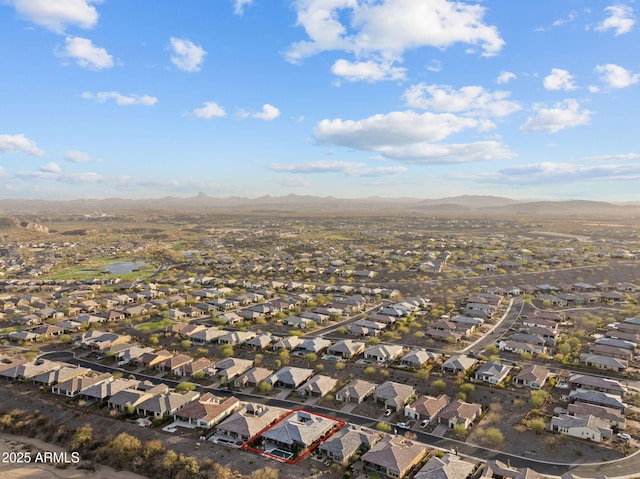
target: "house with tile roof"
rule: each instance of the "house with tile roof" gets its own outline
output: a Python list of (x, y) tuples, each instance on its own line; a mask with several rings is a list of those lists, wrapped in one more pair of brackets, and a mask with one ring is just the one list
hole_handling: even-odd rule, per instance
[(337, 392), (335, 396), (336, 400), (346, 402), (355, 402), (360, 404), (368, 397), (372, 396), (375, 390), (378, 386), (377, 384), (372, 382), (358, 379), (354, 379)]
[(428, 448), (423, 444), (416, 442), (397, 436), (388, 435), (380, 441), (371, 447), (369, 451), (362, 455), (361, 459), (364, 465), (365, 470), (380, 474), (388, 478), (401, 479), (409, 476), (411, 471), (419, 466), (422, 462), (427, 454)]
[(241, 407), (240, 401), (234, 397), (223, 398), (215, 396), (211, 393), (205, 393), (204, 395), (188, 403), (180, 409), (174, 415), (174, 420), (187, 422), (188, 424), (203, 428), (211, 428), (229, 416)]

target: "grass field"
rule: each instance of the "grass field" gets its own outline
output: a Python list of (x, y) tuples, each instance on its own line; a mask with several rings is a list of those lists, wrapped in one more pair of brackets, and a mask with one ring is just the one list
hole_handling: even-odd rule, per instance
[(141, 277), (147, 276), (156, 270), (156, 266), (149, 264), (129, 273), (123, 274), (112, 274), (104, 270), (105, 266), (111, 263), (122, 262), (127, 262), (131, 260), (124, 258), (120, 259), (114, 258), (95, 258), (74, 266), (62, 269), (52, 274), (50, 278), (54, 280), (69, 280), (93, 278), (119, 278), (125, 281), (131, 281)]
[(147, 331), (147, 332), (165, 328), (166, 327), (175, 324), (173, 320), (167, 318), (157, 321), (147, 322), (138, 324), (135, 328), (143, 331)]

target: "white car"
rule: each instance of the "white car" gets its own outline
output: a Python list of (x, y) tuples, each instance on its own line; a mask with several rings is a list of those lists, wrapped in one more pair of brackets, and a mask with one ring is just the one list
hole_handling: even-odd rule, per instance
[(386, 409), (384, 413), (385, 418), (386, 417), (388, 417), (394, 412), (390, 409)]
[(420, 427), (420, 428), (424, 428), (429, 425), (430, 421), (429, 419), (425, 419), (421, 422)]
[(629, 434), (625, 433), (618, 433), (617, 436), (619, 438), (627, 441), (631, 440), (631, 436)]
[(409, 429), (410, 427), (407, 423), (403, 422), (399, 422), (395, 425), (399, 428), (402, 429)]

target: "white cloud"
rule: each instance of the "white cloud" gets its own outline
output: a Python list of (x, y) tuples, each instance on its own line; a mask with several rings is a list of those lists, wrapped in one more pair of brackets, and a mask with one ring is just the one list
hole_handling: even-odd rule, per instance
[(240, 110), (238, 114), (241, 118), (250, 118), (261, 119), (267, 121), (271, 121), (279, 117), (281, 113), (279, 109), (273, 105), (267, 104), (263, 104), (262, 111), (254, 113), (250, 113), (243, 110)]
[(40, 171), (47, 173), (49, 173), (56, 174), (61, 172), (62, 171), (60, 167), (57, 163), (53, 162), (51, 162), (47, 164), (41, 167), (40, 166)]
[(507, 183), (522, 184), (540, 184), (610, 180), (633, 181), (640, 179), (640, 164), (621, 165), (617, 164), (599, 165), (591, 165), (585, 166), (575, 163), (564, 163), (542, 162), (509, 167), (501, 170), (492, 180), (503, 184)]
[(451, 114), (417, 113), (413, 111), (398, 111), (385, 114), (379, 114), (360, 120), (325, 119), (318, 123), (314, 130), (314, 136), (321, 143), (339, 145), (357, 149), (374, 150), (381, 146), (388, 145), (402, 145), (411, 143), (442, 140), (453, 134), (469, 128), (481, 128), (485, 125), (478, 119), (461, 117)]
[(482, 86), (466, 86), (457, 90), (447, 85), (428, 85), (422, 83), (412, 86), (406, 90), (404, 95), (408, 105), (412, 107), (439, 112), (458, 113), (467, 113), (471, 115), (505, 117), (521, 109), (520, 105), (516, 102), (508, 100), (510, 93), (505, 91), (488, 92)]
[(292, 177), (288, 177), (280, 178), (275, 180), (280, 186), (287, 187), (307, 187), (312, 186), (308, 179), (300, 176), (294, 176)]
[(499, 84), (505, 84), (512, 80), (516, 79), (517, 77), (515, 73), (507, 71), (502, 71), (497, 78), (496, 81)]
[(56, 33), (64, 33), (66, 26), (74, 26), (86, 29), (90, 29), (94, 27), (98, 20), (98, 12), (91, 4), (101, 4), (103, 0), (8, 0), (9, 4), (14, 7), (19, 16), (27, 20), (44, 27)]
[(379, 63), (371, 60), (353, 62), (343, 59), (339, 59), (332, 65), (332, 71), (335, 75), (343, 78), (349, 81), (363, 81), (373, 82), (385, 80), (398, 80), (405, 78), (406, 69), (392, 66), (390, 62)]
[(352, 162), (336, 160), (323, 160), (319, 161), (297, 164), (283, 164), (275, 163), (268, 166), (269, 170), (280, 172), (312, 174), (315, 173), (345, 173), (363, 167), (365, 164), (361, 162)]
[(613, 161), (631, 161), (640, 160), (640, 154), (636, 153), (627, 153), (625, 154), (616, 154), (602, 155), (592, 156), (584, 158), (584, 161), (593, 162), (600, 162), (604, 161), (608, 162)]
[(207, 52), (200, 46), (196, 45), (188, 39), (180, 39), (172, 36), (170, 40), (172, 53), (171, 60), (174, 65), (181, 70), (188, 72), (199, 72)]
[(227, 115), (223, 107), (219, 106), (216, 102), (205, 102), (203, 108), (196, 109), (192, 112), (196, 117), (204, 119), (210, 119), (218, 117), (223, 117)]
[(633, 74), (628, 70), (616, 64), (607, 64), (605, 65), (597, 65), (595, 71), (600, 74), (602, 80), (611, 88), (624, 88), (636, 83), (640, 80), (640, 74)]
[(564, 90), (566, 91), (575, 89), (576, 87), (573, 82), (573, 76), (566, 70), (557, 68), (553, 68), (550, 74), (544, 78), (544, 87), (548, 90)]
[(440, 72), (442, 69), (442, 62), (438, 60), (432, 60), (429, 65), (426, 66), (426, 69), (431, 72), (436, 73)]
[[(486, 130), (488, 125), (494, 125), (485, 119), (472, 118), (459, 116), (449, 113), (438, 114), (427, 112), (420, 114), (412, 111), (376, 115), (359, 121), (337, 119), (320, 121), (314, 130), (314, 135), (319, 143), (330, 144), (379, 153), (382, 157), (408, 163), (427, 164), (463, 163), (473, 161), (482, 161), (512, 158), (515, 154), (495, 140), (465, 144), (437, 144), (433, 143), (444, 139), (451, 135), (469, 129)], [(321, 164), (324, 166), (336, 164), (329, 162)]]
[(61, 57), (73, 59), (79, 66), (90, 69), (97, 70), (112, 68), (114, 64), (112, 56), (103, 48), (94, 46), (91, 40), (79, 37), (67, 37), (65, 40), (65, 47), (61, 50), (56, 50), (56, 54)]
[(555, 133), (563, 129), (573, 127), (589, 124), (591, 116), (593, 112), (585, 109), (581, 109), (579, 102), (573, 99), (568, 99), (558, 103), (552, 108), (546, 108), (542, 105), (535, 105), (534, 108), (536, 114), (528, 118), (524, 125), (520, 126), (520, 130), (524, 132), (530, 132), (545, 131)]
[(2, 166), (0, 166), (0, 179), (5, 179), (10, 177), (10, 176)]
[(441, 144), (419, 143), (402, 146), (389, 145), (375, 149), (385, 157), (406, 163), (427, 165), (444, 164), (457, 164), (481, 161), (490, 161), (514, 158), (516, 154), (500, 143), (495, 141), (483, 141), (464, 144)]
[(603, 22), (596, 26), (596, 30), (600, 31), (615, 30), (615, 35), (618, 36), (630, 32), (635, 24), (635, 19), (633, 9), (631, 6), (617, 4), (609, 6), (604, 10), (610, 15)]
[(234, 0), (234, 14), (239, 15), (243, 15), (245, 7), (251, 5), (253, 2), (253, 0)]
[(39, 157), (45, 156), (45, 152), (39, 148), (34, 141), (27, 138), (22, 134), (11, 135), (5, 134), (0, 134), (0, 152), (7, 153), (24, 153)]
[(114, 100), (118, 106), (123, 106), (133, 105), (152, 106), (158, 102), (158, 98), (146, 94), (141, 96), (136, 94), (124, 95), (115, 91), (109, 92), (96, 92), (98, 93), (85, 92), (81, 93), (82, 99), (93, 100), (99, 103), (104, 103), (110, 99)]
[(376, 2), (356, 0), (299, 0), (294, 3), (297, 13), (297, 23), (305, 29), (308, 39), (292, 44), (286, 54), (287, 59), (294, 63), (321, 52), (335, 50), (353, 53), (358, 61), (351, 65), (373, 59), (379, 64), (399, 62), (405, 50), (429, 46), (443, 49), (459, 42), (481, 48), (483, 56), (496, 55), (505, 44), (496, 27), (484, 23), (484, 7), (446, 0), (381, 0)]
[(267, 167), (273, 171), (301, 174), (341, 173), (348, 176), (367, 177), (380, 177), (398, 174), (405, 172), (407, 168), (403, 166), (377, 167), (367, 167), (365, 163), (361, 162), (354, 162), (335, 160), (322, 160), (320, 161), (296, 164), (271, 164)]
[(76, 150), (68, 150), (64, 155), (64, 159), (71, 162), (76, 163), (100, 162), (103, 160), (95, 159), (87, 153)]

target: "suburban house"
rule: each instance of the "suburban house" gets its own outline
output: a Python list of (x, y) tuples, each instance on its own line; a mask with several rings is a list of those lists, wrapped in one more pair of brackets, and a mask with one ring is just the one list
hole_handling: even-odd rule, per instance
[(283, 338), (275, 343), (273, 347), (274, 350), (287, 350), (291, 351), (305, 341), (301, 338), (296, 336), (289, 336)]
[(196, 391), (190, 391), (183, 393), (179, 393), (172, 391), (153, 396), (139, 403), (136, 409), (137, 413), (142, 416), (152, 416), (156, 418), (174, 415), (179, 410), (189, 403), (197, 399), (201, 394)]
[(314, 376), (296, 390), (299, 395), (305, 397), (321, 397), (329, 393), (336, 385), (338, 380), (329, 376), (319, 374)]
[(628, 367), (628, 362), (629, 361), (595, 354), (582, 353), (579, 357), (580, 362), (588, 366), (602, 370), (620, 372), (626, 371)]
[(45, 386), (50, 386), (78, 376), (82, 376), (88, 374), (90, 370), (87, 368), (72, 366), (64, 366), (57, 369), (50, 370), (31, 378), (31, 381), (35, 384)]
[(265, 368), (258, 367), (254, 367), (234, 379), (233, 383), (234, 387), (238, 388), (253, 387), (257, 387), (259, 383), (267, 379), (271, 375), (273, 374), (273, 371)]
[(422, 395), (410, 405), (405, 406), (404, 411), (404, 416), (420, 421), (427, 419), (431, 423), (439, 413), (448, 405), (451, 400), (446, 394), (442, 394), (437, 397), (426, 396)]
[(611, 379), (607, 379), (602, 377), (582, 374), (572, 374), (568, 380), (569, 385), (574, 389), (578, 389), (598, 391), (622, 397), (624, 397), (626, 390), (618, 381)]
[(332, 341), (325, 339), (321, 337), (314, 337), (316, 338), (308, 339), (304, 340), (294, 348), (294, 354), (298, 355), (302, 355), (306, 354), (311, 353), (317, 354), (331, 346), (333, 344)]
[(153, 368), (158, 364), (173, 356), (173, 354), (169, 351), (164, 349), (162, 350), (150, 353), (145, 353), (136, 358), (134, 362), (138, 367)]
[(365, 470), (374, 472), (388, 478), (401, 479), (409, 476), (411, 470), (418, 467), (424, 459), (427, 453), (427, 447), (423, 444), (412, 441), (399, 436), (388, 435), (380, 441), (373, 445), (369, 451), (362, 455), (361, 459), (364, 465)]
[(508, 366), (496, 361), (489, 361), (484, 364), (475, 372), (474, 377), (475, 381), (486, 382), (494, 385), (500, 383), (505, 380), (512, 368), (512, 366)]
[(463, 425), (466, 430), (473, 422), (481, 416), (482, 412), (482, 407), (480, 404), (468, 403), (459, 399), (455, 399), (441, 411), (437, 422), (447, 424), (450, 429), (459, 424)]
[(480, 479), (539, 479), (540, 477), (534, 470), (527, 468), (515, 468), (496, 460), (488, 460), (485, 465)]
[(338, 356), (345, 359), (349, 359), (353, 357), (363, 353), (365, 349), (366, 345), (364, 342), (348, 339), (344, 339), (334, 344), (327, 349), (327, 354)]
[(426, 364), (435, 362), (442, 355), (440, 354), (431, 352), (426, 350), (422, 348), (414, 348), (405, 355), (400, 359), (400, 366), (408, 368), (419, 369)]
[(364, 352), (364, 358), (381, 363), (385, 363), (393, 361), (399, 357), (404, 353), (404, 348), (400, 345), (379, 344), (367, 348)]
[(204, 372), (213, 365), (212, 361), (204, 357), (202, 357), (190, 362), (189, 362), (177, 368), (174, 372), (175, 375), (184, 377), (185, 376), (191, 376), (202, 371)]
[(252, 332), (236, 331), (226, 332), (222, 335), (217, 338), (218, 344), (238, 345), (242, 344), (251, 339), (255, 338), (256, 333)]
[(0, 371), (0, 377), (12, 380), (29, 380), (39, 375), (62, 367), (62, 364), (54, 361), (38, 359), (31, 362), (19, 362), (21, 361), (12, 362), (10, 367)]
[(124, 413), (129, 408), (135, 408), (141, 403), (154, 396), (168, 392), (169, 388), (164, 384), (160, 384), (156, 385), (148, 381), (136, 382), (135, 385), (123, 390), (116, 392), (108, 401), (108, 406), (112, 409), (116, 409)]
[(567, 408), (567, 413), (572, 416), (583, 417), (594, 416), (607, 422), (611, 426), (623, 431), (626, 427), (626, 418), (619, 410), (602, 406), (578, 402), (577, 403), (569, 404)]
[(356, 454), (361, 454), (367, 451), (382, 438), (382, 435), (371, 430), (355, 425), (350, 425), (342, 428), (319, 446), (318, 450), (324, 453), (330, 459), (343, 465), (347, 465)]
[(292, 367), (290, 366), (285, 366), (267, 378), (265, 381), (277, 388), (283, 388), (296, 389), (311, 377), (315, 373), (312, 369)]
[(279, 448), (289, 451), (300, 451), (308, 449), (336, 429), (340, 428), (343, 424), (336, 420), (326, 417), (317, 415), (301, 410), (296, 410), (289, 414), (282, 420), (262, 433), (260, 437), (270, 443), (274, 444)]
[(226, 382), (231, 381), (235, 378), (244, 373), (253, 367), (253, 361), (251, 360), (229, 357), (215, 363), (213, 366), (216, 371), (216, 376)]
[(218, 434), (226, 436), (232, 440), (244, 443), (254, 436), (285, 415), (288, 411), (285, 409), (268, 406), (257, 403), (247, 403), (246, 405), (218, 424), (216, 429)]
[(588, 440), (600, 443), (612, 436), (612, 430), (608, 422), (591, 415), (585, 416), (573, 416), (565, 414), (561, 414), (551, 419), (550, 427), (551, 431), (568, 435), (574, 437)]
[(236, 397), (220, 398), (210, 393), (206, 393), (193, 401), (187, 404), (174, 415), (175, 420), (183, 421), (201, 428), (211, 428), (240, 408), (240, 402)]
[(444, 372), (454, 374), (463, 373), (467, 371), (472, 369), (479, 361), (475, 359), (464, 355), (453, 355), (443, 363), (441, 367)]
[(172, 374), (176, 374), (176, 371), (190, 363), (193, 362), (193, 358), (186, 354), (178, 354), (178, 355), (170, 357), (160, 362), (155, 365), (155, 369), (172, 373)]
[(139, 383), (137, 380), (125, 379), (115, 379), (111, 378), (111, 380), (107, 380), (91, 386), (87, 387), (81, 391), (81, 396), (89, 400), (100, 401), (105, 401), (120, 391), (127, 389)]
[(100, 383), (110, 380), (113, 376), (109, 373), (104, 373), (100, 374), (93, 372), (84, 376), (77, 376), (52, 386), (52, 393), (62, 395), (69, 397), (74, 397), (79, 395), (83, 390)]
[(545, 384), (551, 372), (546, 367), (538, 365), (527, 364), (523, 366), (522, 370), (515, 376), (513, 378), (512, 383), (518, 387), (528, 387), (532, 389), (541, 389)]
[(427, 462), (418, 472), (413, 479), (471, 479), (477, 465), (467, 461), (459, 456), (448, 453), (445, 453), (442, 457), (434, 456), (430, 458)]
[(412, 398), (415, 394), (415, 389), (411, 386), (399, 383), (388, 381), (377, 387), (373, 394), (373, 396), (376, 402), (384, 404), (385, 407), (399, 412)]
[(354, 379), (337, 392), (335, 396), (336, 400), (346, 402), (354, 402), (361, 404), (365, 399), (373, 394), (378, 385), (375, 383), (363, 380)]
[(622, 402), (620, 397), (618, 396), (597, 391), (587, 390), (577, 390), (575, 391), (571, 391), (569, 395), (569, 402), (572, 403), (580, 402), (613, 408), (624, 412), (627, 406)]

